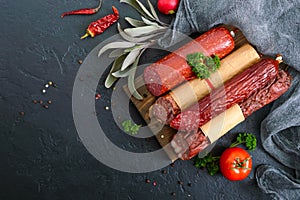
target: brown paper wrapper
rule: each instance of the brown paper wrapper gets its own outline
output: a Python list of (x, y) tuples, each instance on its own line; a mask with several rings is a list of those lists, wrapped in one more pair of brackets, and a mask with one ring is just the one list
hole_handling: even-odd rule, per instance
[(245, 120), (243, 113), (241, 109), (237, 103), (230, 108), (225, 111), (202, 126), (200, 128), (204, 134), (208, 137), (211, 143), (215, 142), (216, 141), (225, 134), (233, 128), (240, 123)]
[(215, 88), (217, 88), (223, 85), (224, 83), (245, 70), (257, 62), (260, 58), (259, 54), (256, 51), (250, 44), (245, 44), (234, 52), (225, 58), (221, 60), (221, 64), (219, 69), (209, 77), (209, 79), (212, 84)]

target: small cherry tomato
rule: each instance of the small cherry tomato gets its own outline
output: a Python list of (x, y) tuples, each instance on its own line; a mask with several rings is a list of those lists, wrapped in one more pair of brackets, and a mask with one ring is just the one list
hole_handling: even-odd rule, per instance
[(158, 0), (157, 5), (159, 11), (164, 14), (174, 14), (177, 9), (179, 4), (179, 0)]
[(220, 158), (220, 169), (224, 177), (232, 181), (236, 181), (245, 179), (250, 173), (252, 169), (252, 159), (249, 153), (245, 150), (241, 148), (237, 147), (232, 147), (234, 148), (229, 148), (225, 150), (222, 154)]

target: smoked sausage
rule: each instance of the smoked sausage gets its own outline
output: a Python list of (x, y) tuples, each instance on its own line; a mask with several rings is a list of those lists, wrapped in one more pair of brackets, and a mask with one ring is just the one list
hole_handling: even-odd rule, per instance
[[(254, 112), (266, 105), (272, 102), (278, 98), (287, 91), (291, 84), (292, 79), (290, 75), (286, 72), (280, 69), (277, 76), (274, 80), (269, 81), (267, 85), (259, 89), (248, 98), (238, 104), (245, 118), (249, 116)], [(199, 128), (197, 131), (189, 132), (180, 131), (176, 134), (171, 142), (171, 145), (178, 156), (179, 157), (184, 160), (188, 160), (196, 155), (210, 144), (209, 140)]]
[(159, 60), (155, 63), (145, 68), (143, 76), (147, 88), (149, 92), (155, 96), (159, 96), (176, 86), (184, 81), (196, 78), (190, 67), (186, 61), (186, 55), (197, 52), (202, 52), (204, 55), (209, 56), (217, 55), (220, 59), (224, 57), (230, 53), (234, 48), (234, 40), (231, 34), (226, 28), (222, 27), (218, 27), (210, 30), (200, 36), (194, 40), (190, 42), (173, 52), (169, 54), (165, 57)]
[(178, 130), (189, 131), (197, 130), (201, 126), (216, 116), (232, 106), (234, 104), (239, 103), (246, 99), (256, 91), (264, 86), (272, 80), (274, 80), (278, 73), (279, 62), (270, 58), (266, 58), (261, 60), (252, 66), (228, 81), (224, 85), (224, 87), (220, 87), (212, 91), (210, 95), (208, 95), (189, 108), (185, 111), (177, 115), (170, 123), (171, 127)]

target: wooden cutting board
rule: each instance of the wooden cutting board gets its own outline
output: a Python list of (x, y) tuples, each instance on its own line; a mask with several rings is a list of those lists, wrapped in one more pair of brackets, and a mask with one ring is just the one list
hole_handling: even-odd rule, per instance
[[(133, 103), (155, 136), (160, 144), (163, 148), (169, 157), (173, 162), (179, 158), (177, 156), (170, 145), (170, 141), (172, 140), (174, 134), (176, 134), (177, 130), (173, 129), (168, 126), (164, 125), (164, 126), (159, 122), (149, 118), (149, 108), (153, 105), (157, 98), (148, 91), (146, 87), (142, 76), (138, 76), (135, 81), (135, 85), (142, 85), (136, 90), (145, 98), (142, 100), (138, 100), (130, 95), (127, 85), (123, 88), (126, 93), (130, 98)], [(234, 42), (235, 40), (235, 47), (233, 51), (237, 49), (243, 45), (249, 43), (241, 31), (235, 27), (227, 25), (221, 25), (218, 27), (226, 27), (230, 31), (234, 31), (235, 33)]]

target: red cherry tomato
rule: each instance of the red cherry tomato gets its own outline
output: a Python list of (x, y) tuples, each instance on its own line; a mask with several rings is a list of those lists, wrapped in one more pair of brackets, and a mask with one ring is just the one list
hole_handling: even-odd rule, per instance
[(220, 158), (220, 169), (224, 177), (232, 181), (236, 181), (245, 179), (250, 173), (252, 168), (252, 159), (249, 153), (245, 150), (241, 148), (237, 147), (232, 147), (234, 148), (229, 148), (225, 150), (222, 154)]
[(159, 11), (164, 14), (174, 14), (177, 9), (179, 4), (179, 0), (158, 0), (157, 6)]

